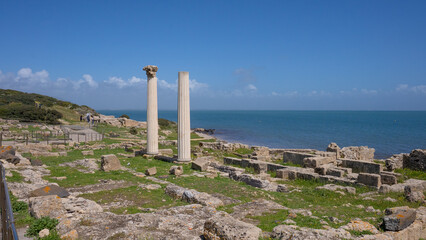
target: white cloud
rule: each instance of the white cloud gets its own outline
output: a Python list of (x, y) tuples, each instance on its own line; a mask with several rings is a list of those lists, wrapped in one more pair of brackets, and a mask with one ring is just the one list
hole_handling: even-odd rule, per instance
[(94, 81), (92, 76), (88, 74), (84, 74), (80, 80), (76, 81), (71, 81), (72, 84), (74, 89), (76, 90), (80, 89), (83, 84), (87, 84), (88, 86), (92, 88), (96, 88), (98, 87), (98, 83), (95, 81)]
[(426, 94), (426, 85), (419, 85), (410, 87), (408, 84), (400, 84), (394, 89), (399, 92), (404, 92), (404, 91), (408, 92), (412, 92), (417, 93)]
[(49, 73), (45, 70), (33, 73), (31, 68), (21, 68), (17, 73), (17, 77), (16, 75), (15, 81), (20, 82), (24, 82), (26, 81), (30, 83), (47, 83), (49, 80)]
[(163, 80), (159, 80), (158, 83), (160, 88), (174, 90), (172, 91), (177, 91), (177, 81), (174, 83), (168, 83), (167, 81)]
[(248, 84), (245, 89), (249, 91), (257, 91), (257, 87), (256, 86), (252, 84)]
[[(208, 88), (208, 84), (199, 82), (198, 81), (194, 79), (190, 79), (189, 82), (189, 87), (191, 92), (195, 92), (200, 90)], [(175, 91), (179, 90), (178, 89), (178, 80), (175, 81), (175, 83), (170, 83), (164, 80), (158, 80), (158, 84), (160, 88), (167, 89)]]
[(118, 77), (112, 76), (114, 77), (111, 77), (107, 80), (103, 82), (110, 84), (115, 85), (120, 89), (126, 87), (134, 86), (140, 83), (145, 83), (146, 85), (146, 80), (144, 79), (138, 78), (134, 76), (126, 81), (119, 77)]
[(189, 82), (189, 86), (190, 90), (194, 92), (195, 91), (197, 91), (203, 89), (208, 88), (208, 85), (205, 83), (198, 82), (197, 80), (193, 79), (191, 80), (190, 78)]
[(364, 94), (376, 94), (379, 92), (377, 90), (373, 90), (363, 89), (360, 91)]

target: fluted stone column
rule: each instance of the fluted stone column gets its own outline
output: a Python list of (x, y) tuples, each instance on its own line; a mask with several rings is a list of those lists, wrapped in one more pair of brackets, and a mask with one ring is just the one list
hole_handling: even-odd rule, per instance
[(151, 65), (148, 65), (143, 68), (147, 75), (147, 154), (151, 154), (154, 155), (158, 154), (158, 117), (157, 94), (157, 80), (156, 73), (159, 67)]
[(186, 162), (191, 161), (190, 128), (190, 110), (189, 87), (189, 72), (179, 72), (178, 75), (178, 161), (182, 162)]

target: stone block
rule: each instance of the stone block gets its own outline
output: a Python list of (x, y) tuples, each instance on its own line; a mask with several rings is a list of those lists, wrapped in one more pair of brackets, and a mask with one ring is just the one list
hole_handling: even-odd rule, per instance
[(422, 185), (408, 185), (404, 187), (404, 195), (408, 202), (423, 202), (425, 199), (423, 192), (424, 189)]
[(146, 175), (148, 176), (152, 176), (156, 174), (157, 172), (157, 171), (156, 167), (151, 167), (153, 168), (148, 168), (145, 172)]
[(267, 163), (267, 171), (276, 172), (277, 170), (286, 168), (285, 166), (278, 164), (271, 163)]
[(314, 172), (320, 175), (326, 175), (328, 167), (320, 166), (321, 167), (316, 167), (314, 170)]
[(205, 159), (201, 158), (197, 158), (194, 162), (192, 162), (191, 168), (195, 170), (202, 171), (206, 171), (208, 166), (209, 166), (209, 162)]
[(241, 162), (241, 167), (244, 168), (248, 168), (252, 167), (252, 160), (248, 159), (242, 159)]
[(397, 184), (397, 177), (395, 175), (386, 173), (387, 172), (382, 172), (380, 173), (381, 179), (381, 183), (383, 184), (392, 185)]
[(29, 197), (36, 197), (52, 195), (58, 196), (62, 198), (68, 197), (70, 195), (68, 191), (65, 189), (55, 185), (47, 185), (47, 186), (40, 188), (34, 190), (29, 193)]
[(283, 169), (278, 169), (276, 172), (276, 177), (278, 178), (285, 179), (289, 179), (289, 172), (293, 170), (286, 168)]
[(252, 176), (253, 175), (246, 174), (242, 174), (238, 177), (238, 181), (244, 182), (245, 183), (251, 186), (259, 188), (266, 188), (271, 183), (267, 180), (263, 180)]
[(319, 174), (315, 173), (305, 172), (296, 172), (296, 178), (299, 179), (310, 180), (314, 180), (319, 178)]
[(415, 220), (416, 218), (416, 212), (414, 209), (410, 209), (406, 207), (395, 207), (397, 208), (386, 209), (385, 212), (386, 215), (383, 220), (383, 224), (386, 231), (399, 231), (404, 229), (411, 225)]
[(173, 155), (173, 150), (171, 149), (158, 149), (159, 154), (164, 155)]
[(353, 172), (359, 173), (363, 172), (364, 173), (369, 173), (380, 174), (383, 168), (381, 164), (365, 161), (356, 160), (346, 159), (341, 159), (340, 158), (342, 167), (349, 168), (351, 168)]
[(225, 157), (224, 160), (224, 164), (231, 165), (236, 165), (241, 166), (241, 159), (230, 157)]
[(121, 164), (118, 158), (113, 154), (108, 154), (110, 155), (105, 155), (101, 156), (101, 170), (107, 172), (112, 171), (121, 170)]
[(351, 147), (345, 147), (339, 150), (340, 157), (348, 159), (357, 160), (367, 160), (371, 161), (374, 159), (374, 155), (375, 149), (373, 148), (369, 148), (366, 146), (357, 146), (359, 147), (353, 146), (349, 146)]
[(283, 159), (284, 163), (288, 163), (289, 162), (303, 166), (304, 165), (304, 161), (302, 161), (306, 158), (312, 157), (316, 157), (316, 156), (312, 154), (303, 153), (287, 151), (283, 153)]
[(334, 159), (329, 157), (307, 157), (303, 159), (303, 166), (309, 168), (315, 168), (325, 164), (334, 163), (335, 161), (335, 157)]
[(326, 174), (329, 175), (339, 177), (343, 177), (345, 173), (344, 172), (344, 171), (334, 168), (329, 168), (328, 170), (327, 168)]
[(283, 184), (278, 184), (276, 191), (279, 192), (289, 192), (289, 190), (287, 186)]
[(253, 168), (255, 173), (259, 174), (262, 173), (266, 173), (267, 171), (267, 163), (263, 162), (253, 162), (252, 165)]
[(379, 188), (381, 185), (381, 176), (377, 174), (364, 173), (360, 173), (358, 176), (357, 182), (365, 185), (374, 187)]

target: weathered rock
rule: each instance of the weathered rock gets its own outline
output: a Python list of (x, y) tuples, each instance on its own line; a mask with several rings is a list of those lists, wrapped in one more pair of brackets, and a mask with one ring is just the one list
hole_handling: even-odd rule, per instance
[(30, 192), (29, 197), (37, 197), (51, 195), (59, 196), (61, 198), (65, 198), (69, 196), (70, 195), (68, 191), (65, 189), (55, 185), (49, 185), (44, 187), (36, 189)]
[(84, 158), (86, 159), (75, 160), (77, 161), (63, 163), (58, 166), (68, 166), (73, 168), (81, 172), (86, 173), (95, 173), (95, 171), (99, 169), (99, 167), (97, 161), (99, 160), (92, 158)]
[(29, 209), (32, 216), (36, 218), (40, 218), (46, 216), (48, 216), (52, 218), (59, 218), (63, 217), (66, 212), (66, 211), (62, 203), (61, 198), (55, 195), (48, 195), (50, 196), (33, 197), (29, 198)]
[(219, 215), (219, 214), (207, 220), (204, 225), (204, 231), (203, 235), (206, 240), (226, 239), (229, 240), (258, 240), (261, 234), (261, 229), (251, 224), (246, 223), (235, 219), (225, 213)]
[(173, 150), (171, 149), (160, 149), (158, 150), (159, 154), (164, 155), (173, 155)]
[(365, 231), (369, 231), (374, 234), (380, 233), (379, 232), (375, 226), (367, 222), (363, 221), (354, 220), (347, 224), (341, 227), (341, 229), (356, 231), (361, 232)]
[(148, 176), (152, 176), (156, 174), (157, 172), (157, 171), (156, 167), (151, 167), (153, 168), (148, 168), (145, 172), (146, 175)]
[(394, 174), (385, 172), (381, 172), (380, 174), (381, 178), (381, 184), (383, 184), (392, 185), (397, 184), (397, 178)]
[(276, 191), (279, 192), (289, 192), (289, 190), (287, 186), (283, 184), (278, 184), (277, 187)]
[(101, 158), (101, 170), (107, 172), (112, 171), (121, 170), (121, 165), (119, 160), (114, 154), (111, 154), (107, 155), (103, 155)]
[(238, 178), (237, 180), (245, 183), (252, 186), (259, 188), (265, 188), (271, 183), (267, 180), (263, 180), (255, 177), (249, 174), (241, 174)]
[(326, 150), (328, 152), (334, 152), (336, 153), (336, 157), (339, 156), (340, 156), (340, 147), (335, 143), (333, 142), (329, 144)]
[(141, 184), (137, 187), (143, 188), (141, 189), (153, 190), (160, 189), (161, 187), (161, 185), (157, 184)]
[(68, 240), (75, 240), (79, 239), (79, 237), (78, 232), (74, 229), (65, 234), (61, 235), (61, 239)]
[(316, 189), (323, 189), (333, 191), (338, 191), (342, 190), (349, 193), (354, 194), (356, 193), (356, 189), (353, 187), (343, 186), (332, 184), (327, 184), (323, 186), (316, 187)]
[(169, 171), (170, 174), (177, 176), (179, 176), (183, 174), (183, 167), (181, 166), (172, 166)]
[(390, 231), (398, 231), (402, 230), (406, 228), (414, 222), (416, 218), (416, 211), (407, 207), (396, 207), (394, 208), (386, 209), (385, 211), (385, 215), (386, 215), (383, 220), (385, 230)]
[(356, 160), (368, 160), (372, 161), (374, 159), (374, 155), (375, 149), (373, 148), (369, 148), (366, 146), (361, 146), (357, 147), (352, 146), (348, 147), (345, 147), (340, 150), (340, 157), (342, 158)]
[(82, 155), (85, 156), (94, 155), (94, 154), (93, 150), (88, 150), (86, 151), (82, 151)]
[(403, 168), (403, 159), (404, 155), (408, 155), (409, 154), (400, 153), (402, 154), (397, 154), (393, 155), (389, 158), (385, 160), (385, 166), (388, 171), (394, 171), (392, 170)]
[(42, 166), (43, 164), (43, 162), (41, 160), (37, 159), (30, 159), (31, 165), (34, 166)]
[(315, 157), (307, 157), (303, 159), (303, 166), (306, 167), (311, 168), (315, 168), (326, 164), (333, 163), (335, 162), (335, 158), (327, 157), (323, 157), (317, 156)]
[(351, 168), (353, 172), (359, 173), (361, 172), (365, 173), (369, 173), (380, 174), (383, 168), (381, 164), (373, 163), (373, 162), (357, 160), (345, 159), (340, 159), (342, 163), (341, 162), (342, 167), (349, 168)]
[(39, 234), (39, 238), (43, 238), (48, 236), (50, 233), (49, 229), (45, 229), (47, 228), (43, 229), (39, 232), (38, 236)]
[(409, 168), (415, 170), (426, 171), (426, 149), (416, 149), (412, 151), (408, 156), (406, 155), (403, 156), (403, 167), (405, 168)]
[(409, 186), (405, 186), (404, 191), (405, 198), (410, 202), (423, 202), (425, 199), (425, 197), (423, 193), (423, 186), (417, 185), (407, 185)]
[(191, 167), (192, 169), (200, 171), (206, 171), (209, 164), (210, 158), (208, 157), (200, 157), (198, 158), (192, 162)]
[(315, 229), (300, 227), (293, 225), (278, 225), (273, 230), (272, 237), (276, 239), (287, 240), (287, 239), (298, 240), (310, 239), (321, 240), (330, 240), (347, 239), (351, 239), (351, 234), (343, 229), (337, 229), (331, 228), (327, 230), (319, 229)]
[(267, 163), (263, 162), (254, 162), (252, 165), (253, 168), (255, 173), (258, 174), (262, 173), (266, 173), (267, 171)]

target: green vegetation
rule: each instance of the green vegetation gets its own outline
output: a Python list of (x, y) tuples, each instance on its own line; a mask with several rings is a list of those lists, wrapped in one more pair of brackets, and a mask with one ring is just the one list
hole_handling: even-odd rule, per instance
[(424, 180), (426, 180), (426, 173), (425, 171), (413, 170), (406, 168), (402, 168), (404, 169), (396, 169), (395, 172), (398, 173), (402, 174), (402, 178), (398, 179), (402, 181), (412, 178)]
[(11, 171), (12, 175), (11, 177), (6, 177), (7, 182), (23, 182), (24, 179), (21, 174), (15, 171)]
[(33, 220), (28, 211), (28, 205), (27, 203), (22, 201), (18, 201), (17, 197), (15, 196), (10, 192), (9, 194), (12, 207), (12, 209), (14, 216), (15, 223), (15, 227), (19, 228), (20, 227), (26, 226), (32, 222)]
[(360, 231), (353, 230), (349, 230), (349, 231), (351, 234), (352, 235), (356, 237), (360, 237), (364, 235), (373, 235), (373, 233), (372, 232), (368, 230)]
[(66, 120), (79, 121), (79, 115), (85, 113), (89, 112), (93, 114), (97, 114), (94, 110), (86, 106), (80, 106), (66, 101), (62, 101), (51, 97), (38, 94), (20, 92), (20, 91), (0, 89), (0, 118), (15, 119), (25, 122), (41, 122), (51, 124), (59, 124), (59, 119), (63, 118)]
[(130, 119), (130, 117), (126, 114), (124, 114), (119, 117), (121, 118), (125, 118)]
[(41, 239), (46, 239), (53, 240), (60, 239), (60, 237), (56, 230), (56, 226), (58, 225), (59, 221), (55, 219), (48, 217), (43, 217), (39, 219), (35, 219), (31, 224), (27, 230), (25, 236), (28, 237), (35, 237), (36, 239), (40, 239), (38, 235), (39, 232), (44, 229), (49, 229), (50, 233), (47, 237)]
[(166, 119), (160, 118), (158, 119), (158, 123), (161, 129), (166, 130), (164, 129), (172, 130), (177, 129), (177, 124), (174, 122)]
[(131, 127), (129, 130), (129, 133), (133, 135), (137, 135), (138, 132), (136, 128), (135, 127)]

